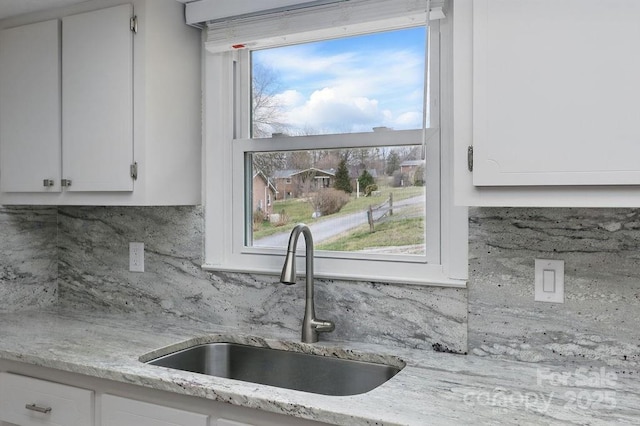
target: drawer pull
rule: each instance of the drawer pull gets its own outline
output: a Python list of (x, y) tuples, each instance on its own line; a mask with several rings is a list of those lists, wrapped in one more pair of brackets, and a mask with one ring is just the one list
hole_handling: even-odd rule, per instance
[(26, 404), (25, 408), (28, 410), (35, 411), (41, 413), (47, 414), (51, 413), (52, 409), (51, 407), (42, 407), (35, 404)]

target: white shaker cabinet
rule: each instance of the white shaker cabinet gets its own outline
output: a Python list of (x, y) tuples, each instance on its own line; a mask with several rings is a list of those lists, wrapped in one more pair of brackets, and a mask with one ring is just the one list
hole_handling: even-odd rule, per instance
[(454, 4), (454, 116), (456, 203), (470, 205), (627, 206), (640, 205), (640, 43), (640, 2), (633, 0), (611, 0), (604, 3), (596, 0), (457, 0)]
[(4, 30), (0, 32), (0, 192), (59, 192), (61, 175), (61, 117), (60, 46), (60, 20), (46, 21)]
[(133, 5), (127, 4), (105, 9), (70, 16), (62, 18), (62, 93), (63, 177), (69, 185), (67, 191), (132, 191), (135, 185), (129, 171), (133, 161), (133, 33), (130, 29), (130, 20), (133, 15)]
[[(0, 100), (0, 123), (16, 122), (0, 135), (0, 204), (77, 205), (193, 205), (201, 203), (201, 48), (200, 31), (184, 23), (184, 5), (174, 0), (90, 0), (75, 5), (0, 21), (0, 46), (13, 43), (16, 47), (0, 51), (0, 84), (12, 95)], [(35, 35), (26, 37), (34, 23), (42, 20), (51, 22), (34, 41)], [(23, 95), (12, 87), (22, 86)]]

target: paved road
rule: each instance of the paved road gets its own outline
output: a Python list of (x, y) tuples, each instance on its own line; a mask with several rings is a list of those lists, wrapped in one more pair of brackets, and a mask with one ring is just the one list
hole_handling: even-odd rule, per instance
[[(339, 234), (367, 223), (367, 210), (326, 220), (316, 223), (307, 223), (313, 235), (314, 244), (321, 242)], [(285, 247), (288, 243), (290, 232), (294, 225), (294, 223), (287, 227), (286, 232), (276, 234), (254, 241), (254, 247)], [(420, 196), (398, 201), (394, 203), (394, 210), (407, 206), (425, 202), (425, 196)], [(303, 251), (304, 247), (303, 237), (298, 242), (298, 249)]]

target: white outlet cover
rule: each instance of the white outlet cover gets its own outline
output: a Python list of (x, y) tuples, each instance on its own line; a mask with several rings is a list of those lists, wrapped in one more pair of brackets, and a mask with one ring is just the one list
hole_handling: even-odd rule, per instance
[(144, 272), (144, 242), (129, 242), (129, 270), (132, 272)]
[(549, 302), (554, 303), (564, 303), (564, 260), (535, 259), (535, 301)]

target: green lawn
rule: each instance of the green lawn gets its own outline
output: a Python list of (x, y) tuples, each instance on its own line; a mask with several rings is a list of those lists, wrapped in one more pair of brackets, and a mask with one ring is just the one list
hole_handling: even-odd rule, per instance
[(301, 199), (290, 199), (292, 200), (276, 201), (273, 204), (273, 213), (281, 214), (283, 211), (289, 218), (288, 222), (285, 225), (277, 226), (267, 221), (254, 226), (254, 239), (258, 239), (278, 233), (283, 232), (289, 232), (295, 224), (302, 222), (307, 223), (311, 222), (312, 209), (311, 205), (307, 202)]
[(347, 204), (337, 213), (316, 219), (310, 218), (313, 212), (310, 204), (302, 199), (293, 199), (273, 202), (273, 213), (281, 213), (283, 210), (289, 218), (288, 224), (281, 226), (276, 226), (268, 222), (264, 222), (254, 226), (254, 239), (258, 239), (278, 233), (283, 232), (289, 232), (294, 225), (301, 222), (309, 224), (344, 215), (366, 210), (371, 205), (375, 206), (385, 202), (388, 198), (390, 193), (393, 193), (394, 202), (424, 194), (424, 187), (418, 187), (413, 186), (401, 188), (380, 187), (380, 196), (364, 197), (356, 198), (355, 194), (351, 194), (351, 201)]
[(348, 214), (360, 211), (364, 211), (371, 205), (378, 205), (384, 202), (389, 198), (389, 194), (393, 192), (393, 198), (394, 202), (410, 198), (424, 194), (424, 187), (413, 187), (396, 188), (384, 187), (380, 189), (380, 196), (363, 197), (357, 198), (352, 194), (352, 200), (346, 205), (336, 214), (331, 216), (334, 217), (340, 215)]
[(415, 245), (424, 244), (424, 222), (423, 218), (414, 217), (396, 219), (390, 218), (380, 223), (376, 223), (375, 232), (371, 233), (368, 224), (352, 230), (345, 236), (337, 236), (317, 245), (316, 249), (320, 250), (343, 251), (358, 251), (369, 248)]

